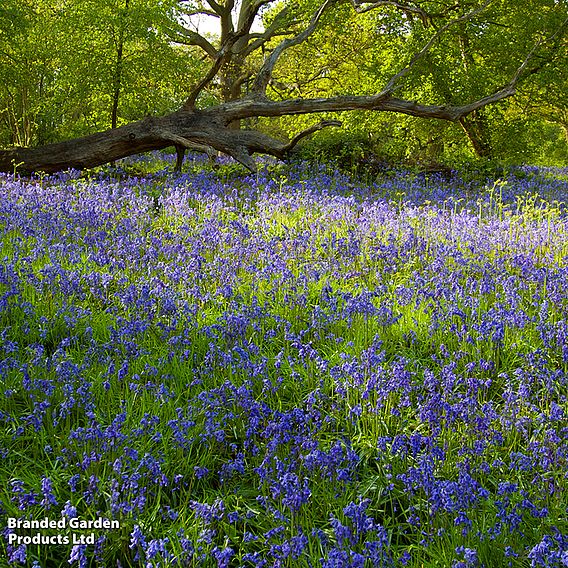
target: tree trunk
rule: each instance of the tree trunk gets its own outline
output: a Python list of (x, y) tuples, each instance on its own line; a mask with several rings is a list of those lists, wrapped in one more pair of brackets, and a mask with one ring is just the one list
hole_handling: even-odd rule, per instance
[[(225, 68), (221, 76), (221, 93), (223, 102), (229, 102), (238, 100), (243, 96), (242, 87), (243, 83), (242, 79), (244, 72), (244, 61), (237, 55), (233, 55), (229, 63)], [(229, 128), (237, 130), (240, 129), (241, 125), (240, 120), (236, 120), (229, 124)]]
[(324, 121), (301, 133), (288, 142), (283, 142), (254, 130), (234, 130), (230, 126), (234, 121), (254, 117), (275, 117), (289, 115), (352, 110), (369, 110), (400, 113), (418, 117), (456, 121), (481, 107), (514, 94), (514, 86), (507, 87), (473, 103), (459, 107), (424, 105), (411, 101), (395, 98), (383, 93), (369, 96), (345, 96), (328, 98), (273, 101), (261, 96), (249, 97), (201, 110), (183, 110), (161, 117), (149, 117), (118, 128), (71, 140), (35, 148), (18, 148), (0, 151), (0, 171), (28, 173), (38, 171), (50, 173), (71, 168), (76, 169), (90, 168), (132, 155), (176, 145), (202, 151), (213, 149), (231, 156), (254, 172), (255, 164), (252, 158), (253, 153), (264, 153), (283, 159), (302, 137), (326, 126), (338, 126), (338, 121)]
[(124, 40), (126, 21), (128, 16), (129, 6), (129, 0), (125, 0), (124, 21), (121, 22), (118, 36), (116, 60), (114, 77), (113, 78), (113, 89), (111, 115), (111, 128), (116, 128), (118, 123), (118, 109), (122, 85), (122, 77), (124, 54)]
[(486, 121), (482, 114), (478, 113), (473, 113), (469, 116), (464, 117), (459, 121), (472, 146), (477, 156), (483, 158), (489, 158), (493, 157), (493, 151), (490, 140), (489, 130), (487, 126)]

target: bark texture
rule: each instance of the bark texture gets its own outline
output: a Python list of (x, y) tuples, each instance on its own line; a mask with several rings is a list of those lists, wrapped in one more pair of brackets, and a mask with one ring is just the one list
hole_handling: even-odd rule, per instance
[(247, 98), (229, 102), (206, 110), (181, 110), (165, 116), (146, 118), (118, 128), (71, 140), (34, 148), (16, 148), (0, 152), (0, 171), (28, 173), (39, 171), (50, 173), (71, 168), (80, 170), (97, 166), (132, 155), (173, 146), (204, 151), (211, 148), (231, 156), (250, 170), (255, 171), (254, 153), (268, 154), (283, 160), (303, 137), (328, 126), (340, 126), (339, 121), (323, 121), (298, 134), (290, 141), (281, 141), (255, 130), (235, 130), (231, 125), (238, 120), (251, 117), (276, 117), (286, 115), (362, 109), (400, 113), (421, 117), (456, 121), (476, 109), (511, 95), (515, 91), (511, 86), (486, 98), (467, 105), (458, 107), (423, 105), (382, 94), (371, 96), (351, 96), (316, 99), (296, 99), (278, 102), (271, 101), (263, 96)]

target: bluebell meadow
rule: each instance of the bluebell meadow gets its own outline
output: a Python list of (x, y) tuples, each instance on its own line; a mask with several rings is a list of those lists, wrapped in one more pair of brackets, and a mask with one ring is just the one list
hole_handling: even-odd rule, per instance
[(564, 204), (568, 190), (568, 169), (514, 168), (498, 181), (394, 171), (364, 183), (324, 166), (267, 164), (254, 176), (231, 169), (125, 175), (117, 168), (85, 177), (76, 172), (26, 179), (15, 176), (0, 177), (0, 401), (0, 517), (119, 519), (120, 530), (97, 532), (95, 545), (7, 545), (8, 528), (0, 542), (0, 554), (11, 566), (282, 567), (568, 567), (568, 220)]

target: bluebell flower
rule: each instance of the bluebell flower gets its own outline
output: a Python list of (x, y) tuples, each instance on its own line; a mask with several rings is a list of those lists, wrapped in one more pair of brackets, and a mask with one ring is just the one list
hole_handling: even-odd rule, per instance
[(86, 545), (74, 545), (71, 550), (70, 556), (67, 563), (72, 564), (77, 563), (79, 568), (86, 568), (88, 565), (88, 559), (86, 555), (86, 549), (87, 549)]
[(76, 508), (72, 505), (70, 501), (68, 501), (70, 500), (66, 501), (65, 505), (61, 512), (62, 516), (69, 518), (77, 518), (77, 512)]
[(50, 509), (53, 505), (57, 505), (57, 501), (53, 492), (53, 485), (50, 478), (43, 476), (41, 485), (43, 498), (40, 503), (43, 506), (47, 509)]

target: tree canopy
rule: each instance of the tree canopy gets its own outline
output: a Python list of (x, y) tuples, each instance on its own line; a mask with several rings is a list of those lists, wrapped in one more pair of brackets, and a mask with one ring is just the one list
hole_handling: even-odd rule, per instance
[[(491, 157), (501, 145), (496, 133), (547, 125), (540, 137), (568, 135), (567, 56), (568, 4), (563, 0), (446, 0), (440, 1), (348, 0), (218, 0), (59, 0), (6, 0), (0, 8), (0, 142), (8, 149), (0, 150), (0, 170), (29, 172), (92, 167), (133, 154), (174, 145), (179, 148), (213, 149), (230, 155), (250, 169), (254, 169), (253, 153), (267, 153), (283, 159), (302, 138), (325, 127), (343, 124), (346, 130), (364, 132), (404, 146), (410, 144), (409, 132), (437, 151), (462, 137), (477, 155)], [(193, 25), (199, 15), (217, 23), (217, 33), (202, 33)], [(315, 124), (309, 115), (318, 114), (323, 120)], [(393, 113), (408, 118), (394, 121)], [(526, 19), (527, 12), (539, 17)]]

